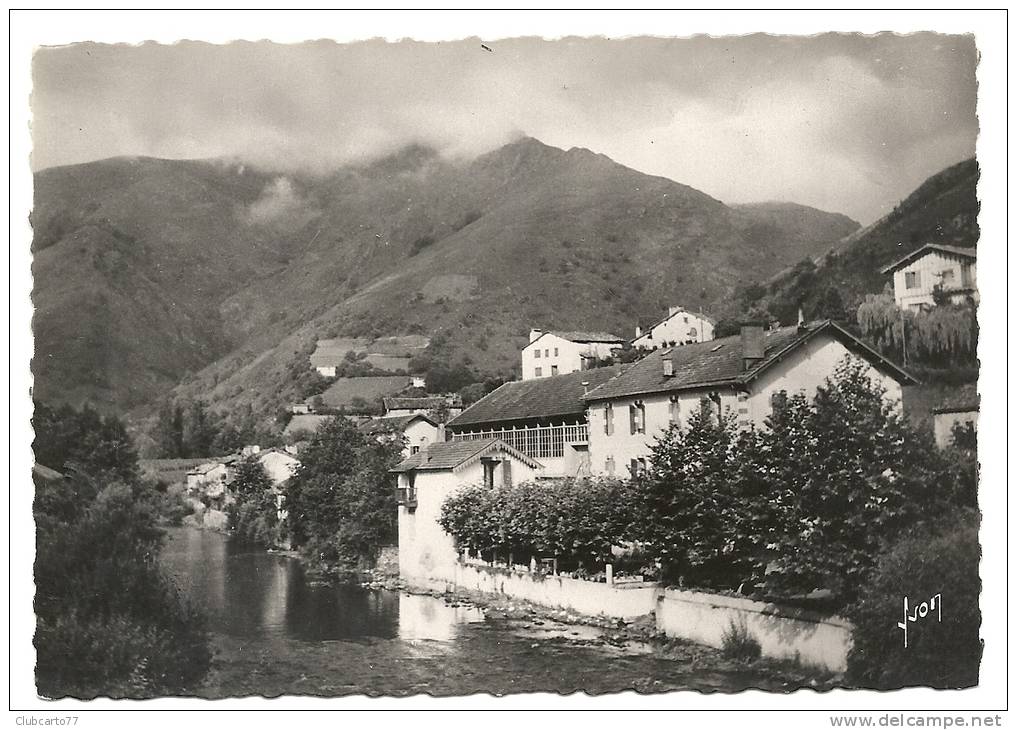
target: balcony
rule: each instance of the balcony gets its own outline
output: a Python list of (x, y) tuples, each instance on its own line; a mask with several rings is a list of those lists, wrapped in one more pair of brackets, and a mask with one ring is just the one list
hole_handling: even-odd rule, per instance
[(400, 487), (395, 489), (395, 495), (398, 505), (406, 507), (408, 511), (414, 511), (417, 506), (417, 493), (415, 487)]
[(497, 438), (530, 457), (539, 460), (564, 458), (566, 445), (582, 445), (588, 443), (588, 424), (582, 423), (518, 428), (507, 428), (459, 433), (453, 433), (450, 440), (457, 441), (478, 440)]

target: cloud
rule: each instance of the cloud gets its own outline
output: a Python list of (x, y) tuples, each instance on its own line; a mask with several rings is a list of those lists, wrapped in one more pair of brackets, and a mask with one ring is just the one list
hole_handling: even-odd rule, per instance
[(246, 211), (244, 217), (249, 224), (272, 227), (283, 230), (293, 230), (301, 227), (317, 215), (317, 211), (295, 191), (293, 183), (287, 177), (279, 177), (266, 185), (260, 196)]
[(35, 169), (125, 154), (176, 158), (239, 157), (280, 173), (329, 171), (340, 165), (363, 162), (413, 143), (429, 145), (450, 156), (473, 156), (510, 141), (521, 130), (557, 147), (588, 147), (645, 172), (664, 175), (733, 203), (756, 199), (792, 199), (871, 220), (930, 174), (975, 152), (975, 50), (971, 36), (911, 35), (784, 37), (760, 35), (735, 38), (513, 39), (493, 43), (494, 53), (485, 52), (477, 39), (435, 44), (373, 41), (341, 45), (326, 41), (292, 45), (241, 42), (220, 46), (191, 42), (129, 46), (82, 44), (38, 51), (34, 61), (33, 124)]

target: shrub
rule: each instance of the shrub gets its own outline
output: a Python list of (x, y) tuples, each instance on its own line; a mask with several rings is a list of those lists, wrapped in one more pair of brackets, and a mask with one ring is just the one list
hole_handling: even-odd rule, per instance
[(722, 634), (722, 652), (725, 657), (739, 661), (748, 662), (756, 661), (761, 655), (761, 647), (759, 642), (748, 630), (747, 625), (743, 622), (736, 622), (732, 618)]
[[(855, 624), (853, 647), (848, 658), (848, 680), (861, 686), (888, 689), (919, 685), (937, 688), (961, 688), (977, 685), (981, 655), (979, 595), (981, 586), (978, 571), (980, 552), (977, 516), (966, 514), (948, 524), (926, 525), (910, 530), (881, 558), (857, 601), (846, 612)], [(908, 624), (908, 647), (904, 649), (904, 633), (897, 625), (903, 619), (903, 598), (909, 597), (909, 613), (935, 595), (941, 596), (941, 619), (939, 610)]]

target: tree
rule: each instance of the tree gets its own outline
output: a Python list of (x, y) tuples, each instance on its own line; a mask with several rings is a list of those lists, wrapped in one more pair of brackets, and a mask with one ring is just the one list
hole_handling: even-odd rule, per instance
[(58, 471), (78, 471), (100, 481), (117, 481), (130, 484), (138, 481), (140, 477), (137, 452), (123, 422), (114, 416), (104, 416), (87, 405), (79, 412), (66, 404), (56, 411), (38, 402), (32, 420), (36, 435), (33, 445), (37, 461)]
[(278, 512), (274, 484), (260, 461), (255, 457), (250, 457), (237, 464), (230, 487), (234, 494), (234, 500), (228, 509), (230, 531), (235, 539), (241, 542), (267, 546), (273, 546), (280, 543)]
[(352, 422), (341, 416), (324, 422), (301, 453), (301, 465), (286, 486), (289, 529), (294, 543), (309, 557), (325, 566), (351, 569), (365, 565), (373, 560), (380, 546), (391, 543), (396, 538), (396, 505), (389, 471), (401, 458), (402, 443), (379, 442), (357, 430)]

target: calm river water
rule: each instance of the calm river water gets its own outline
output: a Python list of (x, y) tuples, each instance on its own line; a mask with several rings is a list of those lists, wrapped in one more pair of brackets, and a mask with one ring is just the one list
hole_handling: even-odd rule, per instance
[(511, 619), (476, 607), (397, 591), (309, 583), (296, 559), (233, 546), (219, 533), (187, 528), (170, 529), (162, 560), (191, 601), (206, 611), (216, 653), (213, 668), (198, 694), (210, 697), (295, 694), (335, 696), (353, 694), (386, 695), (545, 692), (656, 692), (686, 689), (730, 691), (752, 687), (786, 691), (790, 685), (759, 669), (723, 662), (712, 650), (695, 647), (674, 648), (665, 656), (647, 645), (631, 643), (619, 647), (600, 642), (604, 630), (531, 617)]

